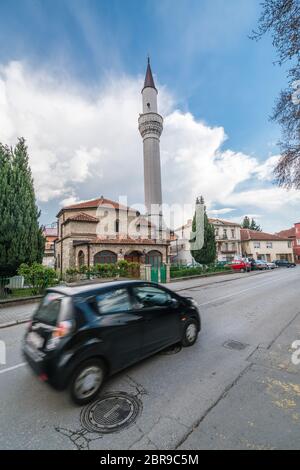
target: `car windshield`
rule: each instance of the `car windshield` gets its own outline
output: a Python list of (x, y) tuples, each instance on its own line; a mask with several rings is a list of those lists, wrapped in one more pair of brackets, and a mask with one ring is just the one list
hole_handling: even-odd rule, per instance
[(38, 320), (39, 322), (54, 326), (57, 324), (58, 317), (61, 309), (61, 305), (62, 299), (66, 296), (53, 292), (52, 292), (45, 295), (40, 304), (34, 316), (34, 320)]

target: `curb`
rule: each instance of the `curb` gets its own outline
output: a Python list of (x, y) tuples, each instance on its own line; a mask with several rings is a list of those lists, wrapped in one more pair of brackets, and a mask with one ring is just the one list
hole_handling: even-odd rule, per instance
[(17, 320), (5, 323), (0, 324), (0, 329), (6, 328), (8, 327), (15, 326), (21, 324), (27, 323), (31, 320), (29, 319), (25, 320)]
[[(188, 288), (191, 289), (202, 287), (205, 287), (209, 285), (221, 283), (226, 282), (232, 282), (236, 280), (244, 278), (244, 277), (246, 273), (245, 273), (241, 275), (240, 276), (224, 280), (225, 281), (216, 281), (212, 283), (208, 284), (202, 284), (198, 286), (192, 286)], [(188, 289), (185, 287), (181, 287), (177, 289), (174, 289), (175, 292), (184, 291)], [(270, 271), (272, 270), (267, 270), (265, 271), (257, 271), (255, 275), (257, 275), (265, 273)], [(185, 280), (187, 278), (177, 278), (176, 281), (178, 280), (179, 281), (180, 280), (181, 282)], [(193, 278), (209, 277), (211, 276), (194, 276)], [(175, 282), (175, 280), (171, 281), (169, 282)], [(228, 273), (231, 274), (233, 273)], [(255, 276), (250, 276), (253, 277)]]
[(187, 280), (191, 279), (202, 278), (210, 277), (223, 275), (234, 274), (232, 271), (227, 271), (225, 272), (209, 273), (205, 274), (195, 275), (180, 277), (175, 278), (171, 278), (169, 282), (171, 283), (174, 282)]
[(40, 295), (37, 295), (39, 296), (25, 297), (21, 297), (14, 299), (0, 300), (0, 311), (2, 307), (3, 308), (11, 306), (19, 305), (23, 305), (23, 304), (36, 302), (42, 298), (44, 296)]

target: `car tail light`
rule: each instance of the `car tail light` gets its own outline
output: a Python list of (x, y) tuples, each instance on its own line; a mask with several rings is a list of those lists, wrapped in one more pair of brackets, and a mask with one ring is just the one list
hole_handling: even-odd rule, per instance
[(70, 321), (62, 321), (57, 325), (53, 331), (51, 336), (47, 343), (46, 350), (51, 350), (55, 349), (61, 338), (65, 337), (66, 336), (71, 332), (72, 326), (72, 322)]
[(52, 338), (60, 338), (66, 336), (71, 330), (72, 326), (72, 322), (70, 321), (61, 321), (55, 329), (52, 334)]

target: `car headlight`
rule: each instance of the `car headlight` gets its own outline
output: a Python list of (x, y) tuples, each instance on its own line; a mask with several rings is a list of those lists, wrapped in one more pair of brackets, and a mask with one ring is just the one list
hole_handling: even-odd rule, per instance
[(196, 307), (197, 308), (198, 308), (198, 304), (197, 301), (192, 298), (190, 300), (192, 305)]

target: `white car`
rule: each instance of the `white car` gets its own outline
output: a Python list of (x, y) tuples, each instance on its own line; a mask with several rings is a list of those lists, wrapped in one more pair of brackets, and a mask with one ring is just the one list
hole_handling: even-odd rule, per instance
[(266, 263), (269, 269), (273, 269), (277, 267), (275, 263), (273, 262), (269, 262), (267, 261)]

